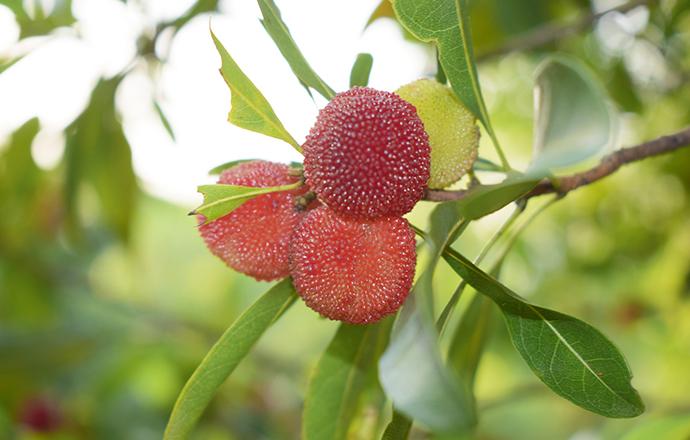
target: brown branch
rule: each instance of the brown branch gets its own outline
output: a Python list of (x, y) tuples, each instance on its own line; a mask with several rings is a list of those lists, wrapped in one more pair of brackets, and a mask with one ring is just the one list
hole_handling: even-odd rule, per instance
[(553, 42), (576, 34), (590, 27), (601, 17), (610, 12), (627, 12), (639, 6), (645, 5), (657, 0), (632, 0), (617, 7), (598, 13), (590, 13), (582, 16), (570, 23), (564, 24), (548, 24), (537, 28), (524, 34), (513, 38), (505, 45), (485, 52), (477, 55), (476, 60), (480, 62), (516, 51), (527, 50), (538, 48)]
[[(552, 193), (563, 195), (580, 187), (588, 185), (612, 174), (624, 165), (655, 156), (668, 153), (690, 145), (690, 126), (681, 131), (646, 142), (633, 147), (624, 148), (604, 157), (598, 165), (586, 171), (554, 179), (544, 179), (523, 198), (527, 198)], [(447, 191), (443, 190), (427, 190), (425, 195), (424, 200), (440, 202), (459, 200), (466, 196), (468, 190)]]

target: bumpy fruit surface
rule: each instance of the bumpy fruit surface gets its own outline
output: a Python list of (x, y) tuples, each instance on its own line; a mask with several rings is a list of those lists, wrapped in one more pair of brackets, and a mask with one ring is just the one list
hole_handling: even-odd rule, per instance
[(477, 156), (479, 137), (479, 132), (474, 115), (457, 99), (451, 89), (435, 81), (427, 79), (420, 79), (398, 89), (396, 93), (405, 100), (415, 106), (428, 134), (431, 151), (431, 170), (428, 188), (444, 188), (456, 182), (470, 170)]
[(398, 216), (410, 211), (422, 196), (429, 176), (430, 148), (424, 127), (414, 107), (393, 93), (366, 88), (357, 87), (336, 95), (320, 113), (304, 144), (304, 170), (307, 183), (316, 193), (321, 201), (340, 214), (358, 218), (376, 218), (384, 216)]
[(310, 212), (294, 233), (290, 249), (291, 274), (297, 291), (309, 307), (328, 318), (358, 324), (374, 322), (395, 311), (401, 306), (410, 291), (414, 277), (416, 253), (414, 234), (406, 220), (399, 217), (381, 218), (370, 222), (341, 216), (329, 208), (323, 206)]
[[(209, 250), (224, 261), (231, 268), (260, 280), (273, 280), (289, 276), (288, 254), (290, 237), (306, 212), (295, 207), (295, 199), (306, 192), (307, 188), (303, 187), (297, 190), (264, 194), (249, 200), (230, 213), (212, 222), (200, 226), (199, 230)], [(252, 161), (235, 166), (223, 172), (217, 183), (257, 187), (268, 187), (288, 184), (296, 182), (297, 178), (288, 175), (288, 169), (286, 165), (262, 161)]]

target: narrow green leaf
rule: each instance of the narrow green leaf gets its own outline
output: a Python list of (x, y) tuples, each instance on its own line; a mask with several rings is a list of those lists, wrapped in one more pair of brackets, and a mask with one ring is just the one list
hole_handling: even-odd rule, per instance
[(448, 81), (447, 77), (443, 68), (443, 67), (440, 62), (438, 50), (437, 49), (436, 56), (436, 61), (437, 71), (435, 77), (436, 81), (442, 84), (446, 85)]
[[(0, 247), (4, 255), (20, 254), (35, 249), (35, 243), (46, 238), (36, 233), (44, 228), (41, 224), (44, 220), (41, 215), (36, 214), (45, 211), (45, 198), (47, 194), (53, 194), (54, 180), (40, 170), (34, 161), (31, 152), (31, 146), (40, 129), (40, 124), (38, 118), (33, 118), (20, 126), (4, 144), (0, 144), (0, 200), (2, 200), (3, 214), (0, 220)], [(9, 280), (3, 278), (2, 283), (7, 284)]]
[(607, 103), (604, 90), (594, 77), (592, 73), (577, 60), (561, 56), (552, 56), (543, 62), (537, 70), (534, 93), (535, 111), (534, 126), (533, 157), (530, 170), (547, 170), (576, 164), (600, 152), (611, 142), (613, 135), (613, 115)]
[(297, 297), (290, 279), (284, 279), (269, 290), (238, 318), (219, 339), (206, 356), (185, 385), (174, 406), (164, 434), (165, 440), (186, 439), (208, 405), (220, 386), (249, 352), (264, 332), (290, 307)]
[(310, 381), (304, 404), (302, 434), (303, 439), (321, 439), (338, 440), (347, 438), (347, 432), (355, 413), (359, 399), (367, 384), (367, 374), (375, 368), (380, 354), (388, 339), (393, 320), (389, 318), (375, 324), (367, 325), (354, 325), (342, 324), (321, 358)]
[(469, 22), (469, 12), (464, 0), (393, 0), (393, 8), (402, 26), (422, 41), (435, 42), (438, 49), (438, 59), (452, 88), (458, 97), (465, 105), (485, 126), (501, 158), (504, 168), (508, 167), (491, 124), (481, 92), (474, 57)]
[(381, 0), (376, 9), (372, 13), (366, 22), (365, 29), (378, 19), (386, 17), (395, 19), (395, 14), (392, 7), (391, 0)]
[(419, 302), (417, 296), (424, 296), (429, 293), (422, 291), (421, 286), (429, 284), (430, 272), (425, 273), (425, 280), (421, 280), (407, 299), (400, 317), (401, 322), (398, 326), (390, 344), (380, 361), (380, 378), (383, 388), (397, 410), (409, 417), (417, 420), (436, 432), (458, 432), (475, 424), (474, 403), (468, 391), (444, 364), (440, 354), (435, 327), (427, 312)]
[(241, 159), (227, 162), (222, 164), (215, 167), (209, 171), (209, 175), (218, 175), (222, 173), (222, 172), (239, 164), (253, 161), (253, 159)]
[(452, 268), (471, 286), (494, 301), (502, 310), (514, 345), (530, 367), (541, 380), (555, 392), (583, 408), (604, 416), (617, 418), (637, 416), (645, 410), (639, 395), (630, 383), (632, 376), (626, 361), (611, 341), (590, 325), (567, 315), (532, 305), (527, 302), (458, 253), (448, 248), (444, 256)]
[(476, 160), (472, 168), (476, 171), (480, 171), (499, 172), (503, 169), (498, 165), (487, 159), (480, 157), (476, 159)]
[(644, 109), (644, 105), (640, 96), (640, 91), (632, 78), (631, 74), (625, 64), (624, 59), (618, 58), (608, 70), (610, 71), (606, 83), (606, 88), (609, 96), (614, 100), (618, 107), (624, 112), (631, 112), (641, 114)]
[(218, 8), (220, 0), (196, 0), (186, 11), (185, 13), (168, 24), (176, 32), (184, 26), (190, 21), (201, 14), (218, 11)]
[(473, 390), (477, 368), (486, 343), (491, 325), (493, 306), (485, 296), (475, 294), (470, 304), (464, 313), (453, 335), (450, 345), (448, 359), (448, 364), (457, 372), (459, 377), (466, 382), (469, 388)]
[(498, 184), (476, 186), (469, 191), (461, 200), (445, 203), (442, 205), (452, 205), (468, 219), (477, 219), (483, 217), (504, 207), (526, 194), (536, 186), (542, 178), (539, 177), (524, 175), (510, 177)]
[(0, 74), (4, 73), (3, 72), (11, 67), (19, 61), (25, 56), (23, 55), (13, 58), (0, 60)]
[(325, 98), (329, 100), (335, 96), (335, 92), (315, 73), (299, 49), (282, 18), (279, 10), (273, 0), (257, 0), (259, 6), (261, 10), (263, 18), (261, 22), (264, 28), (273, 40), (285, 59), (288, 63), (295, 74), (302, 84), (315, 90)]
[(373, 65), (373, 58), (371, 54), (367, 53), (359, 53), (351, 70), (350, 79), (350, 87), (361, 86), (363, 87), (368, 85), (370, 73)]
[[(431, 247), (432, 257), (413, 289), (400, 312), (398, 323), (390, 343), (380, 362), (380, 381), (387, 395), (392, 401), (395, 409), (406, 416), (417, 420), (436, 432), (458, 432), (476, 424), (473, 395), (445, 364), (440, 354), (433, 314), (432, 278), (434, 270), (443, 250), (466, 227), (467, 222), (452, 213), (445, 214), (444, 211), (454, 208), (440, 205), (432, 215), (432, 231), (426, 244)], [(400, 428), (394, 424), (390, 429), (397, 432)]]
[(391, 422), (387, 426), (380, 440), (406, 440), (412, 427), (412, 421), (400, 412), (394, 411)]
[(94, 189), (97, 196), (98, 206), (103, 223), (122, 240), (126, 241), (129, 237), (130, 221), (135, 212), (138, 187), (132, 164), (131, 150), (115, 107), (115, 94), (123, 77), (119, 75), (110, 79), (100, 80), (92, 92), (89, 103), (82, 113), (66, 128), (65, 163), (65, 188), (64, 192), (68, 230), (72, 239), (79, 239), (83, 230), (78, 208), (81, 193), (79, 189), (85, 185)]
[(163, 110), (158, 102), (154, 100), (153, 104), (155, 109), (164, 128), (172, 140), (174, 141), (176, 140), (174, 132), (170, 123), (168, 119)]
[(211, 222), (231, 212), (248, 200), (259, 195), (275, 192), (291, 190), (300, 186), (302, 182), (295, 182), (297, 183), (273, 187), (251, 187), (221, 184), (203, 185), (198, 187), (198, 191), (204, 195), (204, 203), (189, 214), (194, 215), (199, 214), (205, 217), (204, 223)]
[(222, 63), (220, 71), (231, 92), (231, 107), (228, 117), (228, 121), (237, 126), (285, 141), (301, 153), (301, 147), (293, 137), (289, 134), (276, 115), (267, 100), (246, 75), (242, 71), (211, 30), (212, 38), (220, 55)]

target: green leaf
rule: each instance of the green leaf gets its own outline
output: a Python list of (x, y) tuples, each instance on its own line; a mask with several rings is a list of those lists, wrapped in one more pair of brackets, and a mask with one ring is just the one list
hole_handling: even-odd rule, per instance
[(170, 123), (163, 110), (158, 102), (154, 100), (153, 104), (155, 109), (164, 128), (172, 140), (174, 141), (176, 140), (174, 132)]
[(469, 21), (469, 12), (464, 0), (393, 0), (393, 7), (400, 23), (411, 33), (422, 41), (435, 42), (438, 49), (438, 59), (456, 95), (475, 116), (482, 122), (493, 141), (506, 168), (505, 160), (490, 122), (489, 116), (482, 96), (473, 52)]
[[(436, 432), (456, 432), (461, 431), (475, 424), (474, 399), (467, 387), (446, 367), (440, 353), (433, 313), (432, 279), (434, 270), (443, 250), (466, 227), (467, 221), (452, 215), (441, 215), (436, 212), (432, 216), (432, 231), (426, 244), (431, 247), (432, 257), (413, 289), (399, 314), (399, 320), (391, 341), (380, 362), (380, 381), (387, 395), (391, 399), (396, 410), (409, 417), (417, 420)], [(392, 431), (398, 431), (398, 426), (391, 426)], [(447, 210), (442, 204), (436, 209)]]
[(468, 388), (473, 389), (475, 376), (488, 336), (491, 325), (493, 306), (485, 296), (475, 294), (470, 304), (464, 313), (453, 335), (450, 345), (448, 357), (448, 363), (467, 384)]
[(359, 53), (351, 70), (350, 79), (350, 87), (361, 86), (363, 87), (368, 85), (370, 73), (373, 65), (373, 58), (371, 54), (365, 53)]
[[(402, 413), (421, 422), (435, 432), (458, 432), (471, 426), (475, 423), (474, 403), (469, 392), (445, 366), (440, 354), (435, 328), (427, 313), (418, 302), (417, 296), (426, 294), (417, 286), (407, 299), (400, 317), (401, 321), (388, 348), (380, 360), (380, 379), (387, 396), (392, 400), (394, 407)], [(429, 280), (430, 275), (421, 275)]]
[(2, 200), (3, 214), (0, 220), (0, 248), (11, 255), (13, 251), (30, 253), (35, 247), (34, 241), (45, 241), (45, 235), (38, 232), (46, 228), (40, 224), (44, 222), (45, 200), (54, 184), (53, 180), (48, 178), (38, 167), (34, 161), (31, 152), (33, 142), (40, 129), (39, 118), (32, 118), (17, 129), (5, 145), (0, 144), (0, 200)]
[(211, 30), (212, 38), (220, 55), (222, 63), (220, 71), (231, 92), (231, 109), (228, 116), (229, 122), (237, 126), (285, 141), (301, 153), (301, 147), (293, 137), (286, 130), (263, 95), (242, 71)]
[(204, 224), (215, 220), (226, 215), (234, 210), (250, 199), (260, 195), (274, 192), (285, 191), (297, 188), (303, 183), (297, 182), (293, 184), (271, 187), (251, 187), (221, 184), (203, 185), (198, 187), (198, 191), (204, 195), (204, 203), (189, 214), (194, 215), (200, 214), (205, 217)]
[(284, 279), (269, 290), (238, 318), (214, 345), (185, 385), (174, 406), (164, 434), (165, 440), (186, 439), (208, 405), (220, 386), (249, 352), (262, 335), (291, 305), (297, 297), (290, 279)]
[(367, 325), (354, 325), (342, 324), (318, 363), (310, 381), (304, 404), (302, 434), (302, 439), (330, 439), (334, 440), (345, 439), (355, 413), (359, 399), (367, 384), (367, 377), (371, 370), (376, 368), (378, 358), (387, 343), (393, 320), (389, 318), (375, 324)]
[(273, 0), (257, 0), (259, 6), (261, 10), (263, 18), (261, 22), (264, 28), (273, 40), (294, 73), (303, 85), (313, 88), (325, 98), (329, 100), (335, 96), (335, 92), (316, 74), (302, 54), (282, 18), (279, 10)]
[(447, 77), (440, 62), (438, 51), (436, 53), (436, 63), (437, 69), (435, 77), (436, 81), (442, 84), (446, 85), (448, 81)]
[(603, 89), (594, 78), (592, 73), (576, 60), (562, 56), (552, 56), (543, 62), (537, 70), (534, 94), (535, 107), (533, 154), (530, 170), (547, 170), (576, 164), (602, 151), (611, 141), (613, 134), (613, 115), (607, 103)]
[(213, 12), (218, 11), (219, 0), (196, 0), (185, 13), (169, 23), (169, 25), (176, 32), (197, 16), (204, 13)]
[(92, 187), (96, 193), (103, 223), (123, 241), (129, 238), (130, 222), (135, 210), (138, 187), (132, 164), (131, 150), (115, 107), (115, 93), (123, 76), (117, 76), (111, 79), (99, 81), (92, 93), (88, 106), (66, 130), (65, 163), (65, 190), (67, 226), (73, 239), (81, 238), (82, 222), (78, 208), (81, 195), (80, 188), (84, 185)]
[(365, 29), (378, 19), (386, 17), (395, 19), (395, 14), (390, 0), (382, 0), (370, 16), (366, 22)]
[(0, 74), (1, 74), (6, 70), (8, 69), (21, 60), (24, 56), (25, 55), (21, 55), (13, 58), (0, 60)]
[(391, 422), (387, 426), (380, 440), (405, 440), (407, 439), (412, 426), (412, 421), (401, 413), (395, 410)]
[(215, 167), (209, 171), (209, 175), (218, 175), (222, 173), (222, 172), (239, 164), (253, 161), (253, 159), (243, 159), (239, 160), (236, 160), (224, 163)]
[(616, 103), (623, 112), (632, 112), (641, 114), (644, 108), (639, 92), (623, 60), (619, 58), (610, 69), (609, 76), (607, 79), (607, 91), (609, 95)]
[(480, 157), (476, 159), (476, 160), (472, 168), (476, 171), (499, 172), (503, 170), (500, 166), (485, 158)]
[(531, 305), (458, 253), (450, 249), (443, 255), (452, 268), (471, 286), (494, 301), (502, 309), (513, 343), (532, 370), (553, 391), (585, 409), (604, 416), (617, 418), (637, 416), (645, 410), (639, 395), (630, 383), (632, 375), (624, 358), (613, 344), (600, 332), (586, 323), (561, 313)]
[(521, 175), (509, 177), (499, 184), (477, 186), (473, 188), (461, 199), (457, 201), (443, 203), (443, 205), (452, 205), (464, 216), (468, 219), (477, 219), (483, 217), (504, 207), (528, 193), (538, 184), (541, 178), (533, 175)]

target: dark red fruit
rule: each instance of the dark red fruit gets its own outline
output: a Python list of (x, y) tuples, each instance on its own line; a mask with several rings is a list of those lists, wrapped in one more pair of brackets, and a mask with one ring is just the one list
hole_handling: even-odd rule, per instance
[(399, 217), (392, 217), (366, 221), (340, 216), (328, 207), (321, 207), (310, 212), (296, 230), (290, 246), (290, 260), (291, 274), (297, 291), (309, 307), (330, 319), (359, 324), (374, 322), (399, 309), (410, 291), (414, 277), (416, 254), (414, 234), (406, 220)]
[(307, 182), (325, 204), (342, 215), (369, 219), (387, 216), (399, 216), (410, 211), (421, 198), (429, 178), (430, 150), (427, 135), (414, 107), (393, 93), (366, 88), (355, 88), (337, 95), (320, 112), (304, 144), (304, 169)]
[[(200, 226), (200, 232), (210, 251), (221, 259), (231, 268), (260, 280), (274, 280), (289, 276), (288, 253), (290, 238), (294, 230), (306, 213), (296, 207), (296, 198), (306, 193), (308, 188), (304, 187), (296, 190), (260, 195), (246, 202), (227, 215), (207, 224)], [(257, 187), (270, 187), (295, 183), (299, 178), (288, 175), (288, 166), (259, 160), (238, 165), (223, 172), (217, 183)]]
[(50, 399), (43, 397), (33, 397), (23, 403), (21, 410), (20, 417), (21, 423), (26, 427), (34, 431), (41, 432), (52, 432), (59, 428), (62, 423), (62, 415), (57, 403)]

